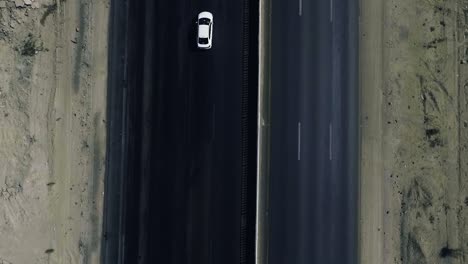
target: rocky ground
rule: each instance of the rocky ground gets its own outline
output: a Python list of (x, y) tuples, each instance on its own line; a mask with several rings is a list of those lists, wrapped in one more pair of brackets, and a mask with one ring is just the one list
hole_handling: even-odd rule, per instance
[(105, 166), (106, 134), (107, 25), (109, 9), (109, 0), (0, 0), (0, 263), (20, 264), (25, 263), (98, 263), (100, 256), (104, 172)]

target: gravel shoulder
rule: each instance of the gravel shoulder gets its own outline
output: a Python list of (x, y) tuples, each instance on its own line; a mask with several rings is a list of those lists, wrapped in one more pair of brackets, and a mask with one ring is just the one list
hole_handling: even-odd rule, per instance
[(0, 263), (72, 263), (98, 263), (100, 258), (104, 171), (106, 146), (107, 37), (109, 0), (82, 0), (78, 1), (52, 0), (0, 1), (0, 128), (0, 247)]
[[(466, 40), (468, 1), (460, 0), (423, 0), (407, 1), (403, 0), (381, 1), (379, 7), (375, 1), (361, 0), (361, 75), (361, 131), (362, 135), (361, 174), (360, 251), (362, 263), (466, 263), (467, 253), (467, 186), (468, 180), (467, 153), (468, 126), (467, 117), (468, 74), (466, 60)], [(381, 61), (381, 65), (375, 63)]]

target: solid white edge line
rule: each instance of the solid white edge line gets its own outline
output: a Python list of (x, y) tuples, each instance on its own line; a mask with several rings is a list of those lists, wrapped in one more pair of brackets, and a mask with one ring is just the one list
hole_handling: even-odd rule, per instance
[(298, 122), (298, 159), (300, 162), (301, 158), (301, 124), (302, 123)]
[(299, 0), (299, 16), (302, 16), (302, 0)]
[(329, 159), (332, 160), (332, 125), (330, 122), (329, 127)]

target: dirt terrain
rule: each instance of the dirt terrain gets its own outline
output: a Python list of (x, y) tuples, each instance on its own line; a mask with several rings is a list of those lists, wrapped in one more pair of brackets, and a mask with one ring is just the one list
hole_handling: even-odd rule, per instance
[(104, 172), (105, 164), (106, 138), (107, 40), (109, 0), (0, 0), (0, 264), (81, 263), (98, 263), (100, 256)]
[(468, 263), (468, 80), (468, 0), (394, 0), (388, 1), (361, 0), (361, 13), (360, 73), (361, 81), (361, 162), (360, 263)]

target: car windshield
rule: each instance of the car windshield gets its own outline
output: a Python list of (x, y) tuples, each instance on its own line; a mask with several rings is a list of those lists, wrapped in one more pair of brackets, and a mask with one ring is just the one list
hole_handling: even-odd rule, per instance
[(202, 44), (208, 44), (208, 38), (199, 38), (199, 43)]
[(202, 18), (200, 19), (199, 20), (199, 24), (202, 25), (209, 25), (210, 21), (208, 18)]

